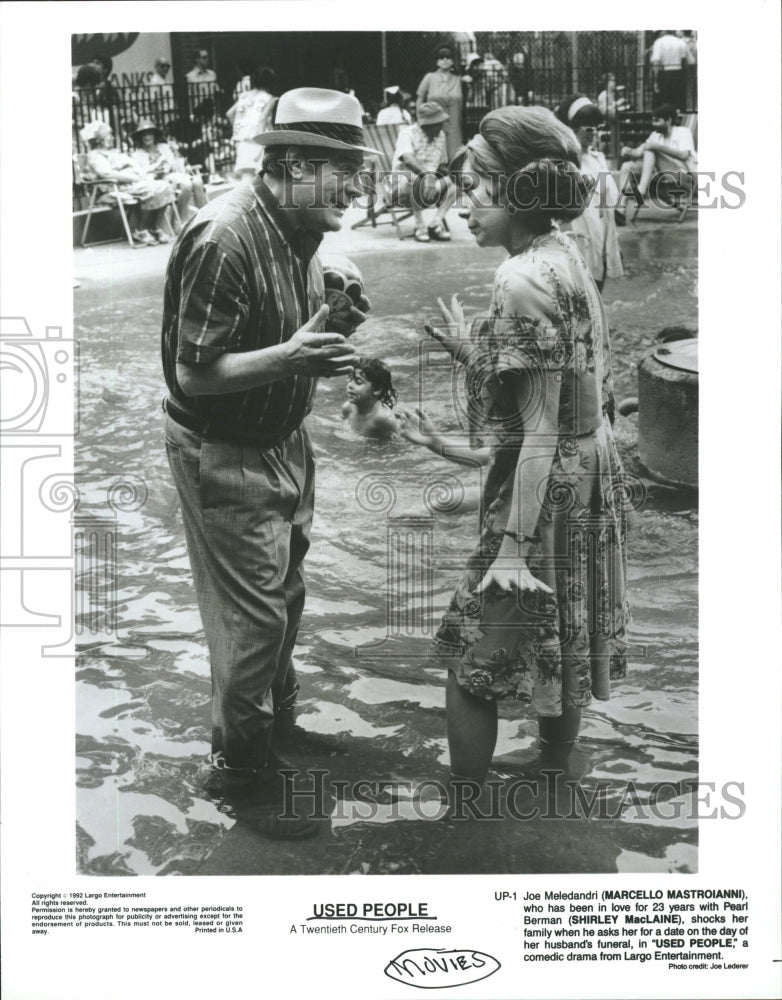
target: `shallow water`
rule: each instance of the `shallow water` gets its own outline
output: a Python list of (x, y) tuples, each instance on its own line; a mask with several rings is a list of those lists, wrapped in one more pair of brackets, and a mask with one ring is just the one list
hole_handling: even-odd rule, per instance
[[(146, 490), (117, 513), (116, 583), (101, 562), (76, 580), (88, 607), (117, 585), (116, 627), (91, 630), (92, 618), (82, 617), (77, 679), (79, 869), (92, 875), (264, 871), (261, 853), (276, 872), (621, 871), (695, 871), (697, 863), (695, 822), (631, 818), (628, 812), (588, 821), (505, 821), (444, 834), (440, 824), (417, 821), (404, 783), (446, 778), (443, 668), (430, 654), (429, 638), (449, 597), (461, 561), (477, 535), (477, 513), (431, 514), (431, 503), (476, 490), (479, 473), (451, 465), (406, 442), (377, 443), (356, 437), (339, 418), (345, 383), (322, 381), (310, 423), (318, 461), (317, 509), (308, 561), (308, 598), (296, 653), (301, 683), (299, 723), (305, 732), (293, 761), (327, 770), (331, 780), (362, 777), (400, 782), (371, 819), (358, 820), (344, 804), (328, 799), (332, 830), (302, 851), (293, 844), (258, 853), (241, 837), (223, 803), (209, 795), (204, 766), (209, 734), (209, 666), (194, 597), (174, 491), (162, 446), (159, 405), (163, 393), (158, 354), (162, 278), (146, 275), (76, 292), (76, 328), (81, 347), (80, 395), (81, 427), (77, 443), (77, 479), (83, 496), (80, 511), (105, 516), (105, 486), (117, 477), (136, 477)], [(619, 803), (625, 782), (633, 780), (641, 801), (655, 782), (697, 780), (697, 515), (694, 496), (652, 486), (636, 518), (629, 548), (632, 623), (630, 671), (610, 702), (593, 704), (586, 712), (581, 743), (593, 761), (584, 788), (603, 783), (607, 802)], [(421, 402), (443, 428), (458, 429), (449, 369), (418, 364), (423, 320), (433, 317), (434, 297), (459, 292), (468, 311), (486, 305), (500, 252), (410, 246), (392, 257), (373, 251), (354, 254), (374, 302), (372, 318), (355, 336), (359, 352), (386, 359), (403, 403)], [(627, 278), (609, 284), (605, 298), (612, 330), (617, 398), (635, 394), (635, 367), (661, 327), (697, 320), (696, 231), (665, 224), (623, 236)], [(494, 775), (512, 779), (535, 752), (535, 721), (503, 705)], [(627, 469), (638, 473), (634, 419), (618, 418), (617, 438)], [(431, 554), (431, 584), (419, 571), (427, 545)], [(389, 559), (406, 583), (388, 586)]]

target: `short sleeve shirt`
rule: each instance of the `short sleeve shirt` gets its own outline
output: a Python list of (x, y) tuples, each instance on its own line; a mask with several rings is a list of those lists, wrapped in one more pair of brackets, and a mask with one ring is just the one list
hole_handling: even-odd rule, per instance
[(687, 45), (684, 40), (673, 35), (663, 35), (654, 42), (651, 55), (651, 63), (661, 66), (664, 70), (679, 70), (682, 66), (682, 61), (687, 57)]
[(400, 131), (394, 153), (392, 170), (405, 170), (405, 166), (400, 159), (406, 154), (413, 156), (422, 166), (424, 170), (434, 172), (442, 163), (447, 162), (447, 149), (445, 133), (441, 130), (434, 139), (430, 140), (422, 129), (416, 123)]
[(222, 431), (263, 444), (285, 437), (298, 427), (311, 408), (316, 380), (301, 374), (242, 392), (190, 398), (183, 393), (176, 379), (176, 362), (206, 366), (224, 354), (253, 351), (286, 342), (324, 303), (323, 270), (316, 252), (322, 236), (295, 230), (262, 178), (253, 185), (241, 187), (207, 206), (181, 234), (172, 252), (166, 274), (162, 336), (163, 367), (169, 393), (179, 407), (216, 425)]
[(191, 84), (212, 84), (217, 82), (216, 73), (212, 69), (203, 70), (195, 67), (186, 74), (187, 81)]

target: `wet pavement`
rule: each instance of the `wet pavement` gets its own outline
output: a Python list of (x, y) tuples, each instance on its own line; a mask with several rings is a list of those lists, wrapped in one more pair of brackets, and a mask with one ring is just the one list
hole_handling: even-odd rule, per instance
[[(642, 804), (655, 782), (671, 782), (669, 794), (685, 802), (687, 782), (697, 778), (697, 497), (650, 484), (629, 544), (632, 624), (630, 670), (609, 701), (586, 710), (581, 743), (591, 762), (583, 792), (604, 791), (591, 818), (542, 817), (453, 824), (419, 819), (413, 790), (424, 778), (442, 782), (447, 776), (443, 667), (430, 655), (429, 636), (448, 599), (461, 560), (478, 532), (475, 512), (432, 516), (426, 501), (446, 491), (475, 490), (475, 476), (401, 440), (381, 444), (356, 437), (340, 421), (344, 383), (322, 381), (310, 423), (318, 461), (317, 511), (308, 566), (308, 599), (295, 656), (302, 684), (298, 732), (288, 755), (297, 767), (326, 771), (321, 835), (305, 845), (270, 843), (234, 824), (228, 807), (211, 793), (205, 760), (209, 734), (209, 665), (192, 587), (176, 499), (163, 451), (159, 406), (164, 390), (158, 355), (165, 246), (138, 250), (117, 244), (74, 253), (76, 335), (80, 345), (80, 426), (76, 446), (77, 478), (83, 497), (79, 512), (104, 517), (105, 487), (118, 477), (134, 480), (139, 490), (117, 510), (116, 569), (99, 560), (76, 581), (84, 603), (77, 669), (77, 738), (79, 866), (87, 874), (176, 874), (694, 871), (697, 867), (697, 827), (691, 819), (661, 820), (628, 800), (626, 782), (632, 781)], [(479, 251), (456, 218), (451, 245), (424, 245), (398, 240), (391, 226), (338, 233), (326, 242), (357, 261), (374, 304), (371, 318), (354, 336), (359, 351), (388, 362), (402, 403), (422, 401), (445, 430), (457, 426), (449, 378), (434, 370), (419, 381), (419, 351), (425, 320), (435, 317), (435, 296), (460, 293), (467, 312), (485, 308), (502, 250)], [(617, 398), (636, 395), (636, 365), (664, 326), (697, 323), (697, 215), (677, 225), (674, 213), (642, 215), (621, 234), (626, 277), (609, 283), (604, 295), (611, 328)], [(415, 518), (415, 545), (432, 544), (433, 607), (415, 587), (389, 597), (386, 570), (396, 544), (388, 517)], [(508, 786), (535, 755), (535, 721), (503, 705), (494, 777)], [(334, 788), (360, 777), (389, 783), (372, 815), (347, 793), (335, 800)], [(617, 418), (616, 435), (627, 470), (640, 476), (635, 441), (637, 417)], [(116, 626), (94, 628), (88, 609), (117, 587)]]

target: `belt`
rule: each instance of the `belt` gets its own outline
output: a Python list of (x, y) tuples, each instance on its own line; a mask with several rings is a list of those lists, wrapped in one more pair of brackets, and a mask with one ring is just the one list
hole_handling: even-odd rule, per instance
[(243, 434), (239, 431), (189, 413), (181, 409), (169, 399), (164, 399), (162, 403), (162, 409), (177, 423), (183, 427), (196, 433), (208, 440), (217, 440), (232, 443), (246, 444), (263, 449), (272, 447), (281, 442), (287, 435), (283, 436), (277, 435), (273, 436), (259, 437)]

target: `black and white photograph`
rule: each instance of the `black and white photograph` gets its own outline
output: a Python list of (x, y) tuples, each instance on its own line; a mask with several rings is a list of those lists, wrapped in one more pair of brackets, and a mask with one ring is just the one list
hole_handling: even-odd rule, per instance
[(698, 442), (697, 33), (651, 32), (228, 32), (74, 36), (74, 318), (80, 350), (80, 431), (74, 448), (79, 519), (95, 504), (79, 555), (77, 665), (78, 864), (88, 874), (409, 874), (697, 871)]
[[(526, 18), (505, 9), (353, 12), (341, 3), (221, 4), (138, 4), (4, 4), (2, 310), (4, 805), (5, 938), (42, 969), (25, 977), (15, 959), (9, 997), (123, 1000), (151, 987), (175, 998), (221, 987), (218, 971), (189, 965), (236, 963), (222, 986), (242, 983), (256, 955), (287, 971), (278, 994), (405, 997), (414, 987), (490, 997), (779, 996), (779, 621), (779, 245), (779, 151), (778, 14), (749, 3), (743, 28), (758, 54), (743, 53), (731, 84), (720, 70), (732, 26), (693, 3), (617, 16), (568, 6)], [(65, 91), (45, 110), (54, 77), (24, 99), (13, 83), (25, 30), (50, 14), (43, 45), (60, 80), (70, 58), (70, 155), (65, 148)], [(161, 979), (121, 957), (126, 948), (156, 957)], [(46, 208), (26, 202), (39, 175), (51, 179)], [(29, 743), (39, 788), (12, 763)], [(348, 988), (336, 965), (352, 962), (358, 978)], [(51, 138), (32, 126), (57, 116)]]

